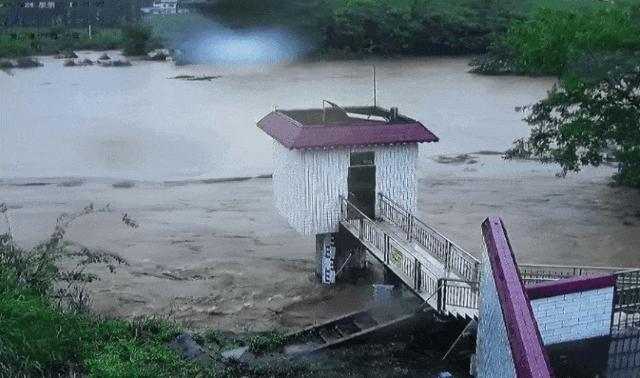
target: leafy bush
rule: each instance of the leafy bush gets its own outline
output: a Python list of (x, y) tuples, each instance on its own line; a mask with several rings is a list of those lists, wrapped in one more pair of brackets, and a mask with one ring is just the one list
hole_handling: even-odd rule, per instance
[(512, 72), (533, 75), (563, 75), (574, 61), (581, 59), (584, 54), (591, 52), (625, 50), (640, 51), (640, 8), (617, 6), (597, 10), (577, 11), (564, 11), (545, 9), (539, 10), (531, 20), (512, 22), (505, 35), (497, 37), (489, 48), (488, 56), (473, 62), (474, 71), (481, 73)]
[[(60, 215), (56, 223), (56, 228), (48, 240), (32, 250), (25, 250), (15, 245), (11, 236), (12, 230), (7, 204), (0, 204), (0, 221), (4, 219), (8, 232), (0, 237), (0, 376), (60, 376), (127, 377), (301, 377), (311, 375), (311, 366), (289, 362), (273, 366), (250, 366), (238, 365), (228, 368), (217, 365), (215, 361), (190, 361), (182, 358), (168, 347), (182, 330), (176, 325), (163, 319), (143, 317), (132, 321), (95, 319), (88, 314), (84, 305), (62, 306), (61, 299), (67, 299), (69, 303), (78, 303), (77, 292), (71, 290), (74, 284), (83, 284), (98, 278), (85, 272), (85, 267), (94, 264), (105, 265), (113, 270), (113, 263), (120, 262), (115, 255), (83, 249), (72, 250), (63, 241), (66, 231), (73, 221), (85, 215), (108, 210), (87, 206), (81, 213)], [(279, 348), (284, 339), (282, 334), (248, 335), (235, 335), (218, 331), (209, 331), (204, 336), (193, 335), (196, 341), (216, 344), (213, 352), (247, 344), (255, 351), (265, 352)], [(66, 258), (76, 258), (77, 264), (70, 270), (62, 270), (57, 263)], [(125, 213), (122, 217), (123, 222), (130, 227), (138, 227), (137, 223)]]
[(458, 8), (435, 5), (428, 1), (400, 1), (351, 0), (336, 3), (331, 16), (320, 21), (321, 27), (324, 31), (324, 48), (357, 53), (362, 52), (386, 55), (403, 54), (462, 54), (485, 51), (493, 34), (499, 32), (507, 20), (514, 16), (503, 6), (491, 3), (469, 4)]
[(8, 371), (13, 376), (30, 376), (38, 374), (53, 376), (69, 368), (69, 364), (80, 361), (83, 348), (83, 340), (89, 338), (87, 331), (91, 329), (89, 320), (84, 315), (69, 314), (63, 315), (49, 307), (44, 298), (26, 288), (16, 285), (15, 277), (3, 267), (0, 271), (0, 333), (2, 337), (0, 341), (0, 365), (2, 371)]
[(129, 56), (139, 56), (144, 55), (158, 46), (157, 42), (153, 40), (153, 36), (151, 28), (145, 25), (137, 24), (127, 24), (122, 26), (122, 46), (123, 54)]
[(284, 333), (276, 332), (271, 333), (252, 336), (249, 340), (249, 349), (251, 352), (259, 354), (279, 351), (286, 343), (288, 339)]
[(605, 77), (584, 78), (567, 75), (549, 94), (547, 98), (530, 107), (531, 112), (525, 120), (532, 126), (531, 134), (528, 138), (516, 141), (515, 148), (508, 152), (508, 157), (521, 157), (527, 154), (540, 158), (545, 162), (554, 162), (560, 164), (565, 175), (568, 171), (579, 171), (582, 166), (589, 165), (597, 166), (606, 161), (619, 161), (619, 171), (615, 178), (621, 184), (640, 187), (640, 65), (636, 59), (631, 64), (634, 68), (626, 68), (621, 64), (608, 71)]

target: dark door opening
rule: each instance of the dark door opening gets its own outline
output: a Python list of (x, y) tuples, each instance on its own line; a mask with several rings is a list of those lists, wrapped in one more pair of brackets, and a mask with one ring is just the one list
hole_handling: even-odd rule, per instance
[(374, 152), (352, 152), (350, 156), (350, 165), (348, 173), (348, 200), (356, 206), (361, 211), (371, 219), (375, 218), (376, 186), (376, 173), (374, 156)]

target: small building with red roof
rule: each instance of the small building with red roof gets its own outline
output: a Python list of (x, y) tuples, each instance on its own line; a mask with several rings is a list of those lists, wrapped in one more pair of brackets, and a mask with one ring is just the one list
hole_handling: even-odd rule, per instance
[(346, 198), (372, 219), (377, 216), (379, 192), (409, 211), (415, 211), (417, 200), (417, 181), (418, 143), (437, 142), (438, 138), (419, 121), (400, 114), (396, 108), (386, 109), (379, 107), (341, 107), (325, 100), (326, 107), (314, 109), (288, 110), (276, 109), (261, 119), (256, 125), (273, 139), (273, 182), (276, 206), (279, 211), (293, 228), (303, 235), (317, 235), (317, 249), (321, 250), (322, 241), (338, 232), (340, 225), (340, 196)]
[(375, 216), (377, 193), (382, 193), (412, 212), (416, 207), (418, 143), (427, 142), (437, 142), (438, 138), (420, 122), (398, 113), (397, 107), (389, 110), (378, 107), (341, 107), (331, 102), (325, 109), (276, 110), (268, 114), (257, 123), (258, 127), (274, 139), (273, 155), (274, 163), (273, 181), (277, 209), (300, 234), (309, 235), (338, 232), (340, 195), (362, 206), (362, 210), (369, 215)]

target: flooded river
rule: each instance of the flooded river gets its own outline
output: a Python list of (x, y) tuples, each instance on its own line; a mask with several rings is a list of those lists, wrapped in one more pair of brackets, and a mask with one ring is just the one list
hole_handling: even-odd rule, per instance
[[(170, 63), (133, 61), (133, 67), (115, 68), (98, 67), (63, 67), (63, 61), (43, 56), (44, 67), (0, 74), (0, 178), (77, 176), (86, 177), (111, 177), (147, 180), (176, 180), (193, 178), (256, 175), (271, 172), (271, 141), (254, 124), (276, 106), (283, 108), (320, 107), (323, 98), (345, 105), (372, 104), (372, 65), (377, 65), (378, 103), (385, 107), (398, 106), (401, 112), (421, 121), (441, 138), (441, 143), (421, 146), (421, 154), (426, 166), (434, 155), (466, 153), (483, 150), (503, 151), (509, 147), (513, 139), (528, 134), (528, 129), (513, 108), (541, 99), (554, 81), (548, 78), (486, 77), (468, 73), (467, 58), (436, 58), (366, 61), (307, 62), (273, 65), (207, 65), (175, 66)], [(212, 81), (186, 81), (172, 78), (181, 75), (221, 75)], [(96, 58), (96, 54), (80, 53), (80, 57)]]
[[(0, 203), (7, 203), (16, 241), (30, 247), (49, 235), (59, 214), (77, 211), (94, 202), (97, 208), (109, 204), (114, 214), (95, 214), (75, 223), (65, 237), (86, 247), (116, 252), (131, 264), (112, 274), (97, 270), (102, 279), (90, 285), (94, 311), (107, 316), (169, 315), (195, 328), (211, 327), (236, 331), (280, 329), (296, 329), (364, 307), (371, 293), (369, 284), (322, 286), (313, 278), (314, 239), (298, 235), (275, 210), (271, 179), (219, 183), (201, 178), (252, 176), (271, 172), (271, 140), (255, 126), (256, 121), (277, 106), (283, 108), (320, 107), (323, 98), (345, 105), (372, 104), (372, 64), (377, 66), (379, 104), (398, 107), (402, 113), (417, 118), (442, 139), (439, 143), (421, 145), (418, 216), (480, 258), (482, 252), (480, 225), (487, 215), (503, 217), (519, 262), (640, 267), (640, 194), (635, 190), (607, 186), (615, 168), (590, 169), (562, 180), (554, 177), (558, 167), (529, 162), (506, 162), (493, 152), (509, 149), (513, 139), (527, 135), (528, 128), (514, 108), (541, 99), (554, 82), (550, 78), (487, 77), (468, 74), (467, 58), (437, 58), (366, 61), (303, 62), (275, 65), (196, 65), (175, 67), (172, 63), (134, 61), (132, 67), (63, 67), (63, 61), (45, 57), (41, 68), (0, 73)], [(172, 78), (182, 75), (222, 76), (210, 81), (188, 81)], [(141, 225), (137, 229), (126, 228), (119, 219), (126, 213)], [(81, 57), (98, 58), (96, 53), (79, 53)]]

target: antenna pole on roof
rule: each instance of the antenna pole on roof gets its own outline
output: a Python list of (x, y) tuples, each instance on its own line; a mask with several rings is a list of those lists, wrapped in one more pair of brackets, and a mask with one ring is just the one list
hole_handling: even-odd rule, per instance
[(378, 107), (377, 106), (377, 92), (376, 73), (376, 67), (377, 66), (373, 65), (373, 86), (374, 104), (374, 108)]

